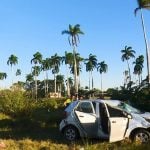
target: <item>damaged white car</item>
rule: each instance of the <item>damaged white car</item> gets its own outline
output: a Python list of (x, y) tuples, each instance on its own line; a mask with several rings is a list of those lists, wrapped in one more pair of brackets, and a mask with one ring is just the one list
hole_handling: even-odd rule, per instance
[[(126, 138), (128, 138), (132, 140), (133, 141), (139, 141), (142, 143), (148, 142), (150, 139), (150, 113), (146, 113), (145, 115), (141, 115), (142, 113), (133, 112), (134, 108), (129, 105), (125, 105), (127, 104), (117, 100), (78, 100), (80, 101), (75, 101), (70, 104), (65, 110), (65, 118), (61, 121), (60, 126), (60, 131), (62, 132), (66, 139), (71, 141), (75, 140), (80, 137), (94, 138), (107, 139), (110, 141), (108, 142), (114, 142), (122, 140)], [(132, 111), (129, 110), (132, 108)]]

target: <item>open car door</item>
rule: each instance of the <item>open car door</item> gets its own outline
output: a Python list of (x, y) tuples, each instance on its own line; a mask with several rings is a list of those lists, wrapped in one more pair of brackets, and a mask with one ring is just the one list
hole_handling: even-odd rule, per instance
[(123, 140), (127, 129), (129, 120), (127, 116), (124, 114), (122, 110), (112, 107), (108, 105), (107, 105), (109, 121), (109, 142), (114, 142), (118, 141)]
[(113, 118), (109, 118), (110, 127), (110, 131), (109, 142), (114, 142), (119, 141), (124, 139), (124, 137), (127, 127), (128, 122), (128, 118), (120, 117), (116, 118), (118, 117), (111, 117)]
[(95, 137), (97, 134), (98, 129), (97, 125), (97, 121), (95, 112), (94, 111), (91, 103), (89, 102), (80, 102), (78, 106), (75, 110), (75, 113), (79, 124), (81, 128), (85, 131), (87, 136), (90, 137)]

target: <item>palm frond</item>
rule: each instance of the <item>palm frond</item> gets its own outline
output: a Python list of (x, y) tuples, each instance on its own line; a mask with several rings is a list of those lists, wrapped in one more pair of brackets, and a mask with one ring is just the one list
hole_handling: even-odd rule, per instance
[(61, 32), (63, 33), (61, 34), (69, 34), (71, 33), (67, 30), (65, 30)]

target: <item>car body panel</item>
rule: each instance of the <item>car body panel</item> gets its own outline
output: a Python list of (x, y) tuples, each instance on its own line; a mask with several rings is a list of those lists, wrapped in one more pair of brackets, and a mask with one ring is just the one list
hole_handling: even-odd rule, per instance
[(88, 113), (90, 114), (86, 113), (77, 111), (75, 111), (77, 117), (80, 123), (81, 128), (83, 128), (87, 134), (88, 137), (95, 137), (97, 134), (98, 128), (97, 124), (99, 123), (97, 123), (96, 114), (92, 114)]
[(110, 133), (109, 142), (114, 142), (119, 141), (124, 139), (124, 136), (127, 128), (128, 122), (128, 118), (117, 117), (119, 118), (115, 117), (117, 118), (109, 118), (110, 124)]

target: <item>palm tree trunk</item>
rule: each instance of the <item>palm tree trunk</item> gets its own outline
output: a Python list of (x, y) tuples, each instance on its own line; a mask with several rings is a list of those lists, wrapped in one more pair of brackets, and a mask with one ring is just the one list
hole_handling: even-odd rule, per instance
[(75, 87), (75, 91), (77, 99), (78, 99), (78, 87), (77, 74), (77, 68), (76, 57), (76, 53), (75, 46), (73, 46), (73, 50), (74, 60), (74, 79), (75, 85), (74, 85)]
[(35, 98), (37, 102), (37, 76), (35, 74)]
[[(44, 86), (45, 98), (46, 96), (46, 77), (44, 75)], [(46, 72), (43, 71), (43, 75), (45, 73), (46, 75)]]
[(56, 96), (56, 76), (54, 72), (54, 88), (55, 92), (54, 90)]
[(141, 81), (140, 78), (140, 74), (138, 74), (138, 79), (139, 77), (138, 81), (139, 79), (139, 88), (140, 86)]
[(46, 69), (46, 94), (48, 94), (48, 73)]
[(127, 61), (128, 68), (129, 74), (129, 83), (131, 81), (131, 77), (130, 68), (128, 60)]
[(12, 86), (13, 84), (13, 71), (14, 73), (13, 68), (11, 64), (11, 68), (12, 80)]
[(92, 90), (94, 89), (94, 84), (92, 70), (91, 72), (91, 78)]
[(70, 97), (70, 89), (69, 86), (70, 88), (69, 84), (68, 73), (68, 67), (66, 63), (66, 67), (67, 77), (67, 96)]
[(61, 97), (62, 88), (62, 84), (60, 84), (60, 89), (59, 87), (60, 91), (59, 89), (59, 95), (60, 93), (59, 97)]
[(103, 93), (102, 80), (102, 72), (101, 74), (101, 96), (103, 99)]
[(140, 9), (141, 13), (142, 29), (143, 27), (144, 38), (146, 47), (146, 51), (147, 63), (147, 67), (148, 79), (148, 83), (150, 83), (150, 57), (149, 46), (147, 40), (145, 28), (144, 21), (143, 12), (142, 14), (142, 9)]
[(91, 88), (90, 86), (91, 84), (90, 83), (91, 77), (90, 79), (91, 75), (91, 72), (89, 70), (89, 92)]

